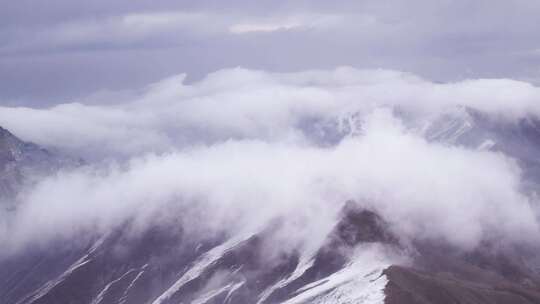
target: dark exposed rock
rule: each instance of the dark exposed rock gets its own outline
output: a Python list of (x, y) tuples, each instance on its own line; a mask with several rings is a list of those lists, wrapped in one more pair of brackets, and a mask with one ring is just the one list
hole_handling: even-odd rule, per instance
[(476, 281), (461, 279), (446, 275), (429, 273), (424, 272), (411, 268), (396, 266), (392, 266), (384, 271), (388, 278), (389, 282), (386, 287), (385, 292), (387, 296), (385, 303), (390, 304), (449, 304), (453, 303), (468, 304), (531, 304), (540, 303), (540, 294), (538, 291), (524, 289), (523, 287), (508, 282), (495, 285), (491, 285)]

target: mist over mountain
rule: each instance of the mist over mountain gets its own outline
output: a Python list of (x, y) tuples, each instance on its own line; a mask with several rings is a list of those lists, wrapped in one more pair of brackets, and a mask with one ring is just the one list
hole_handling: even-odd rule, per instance
[(540, 304), (540, 49), (538, 25), (540, 1), (390, 0), (295, 0), (196, 0), (131, 1), (19, 0), (0, 3), (0, 304)]
[(1, 135), (2, 194), (8, 202), (1, 204), (0, 299), (6, 303), (451, 303), (536, 303), (540, 302), (539, 205), (537, 195), (540, 158), (539, 88), (526, 83), (502, 79), (437, 84), (410, 74), (393, 71), (341, 69), (279, 74), (241, 69), (219, 71), (194, 84), (185, 84), (181, 75), (152, 85), (128, 102), (112, 105), (63, 104), (44, 109), (0, 107)]

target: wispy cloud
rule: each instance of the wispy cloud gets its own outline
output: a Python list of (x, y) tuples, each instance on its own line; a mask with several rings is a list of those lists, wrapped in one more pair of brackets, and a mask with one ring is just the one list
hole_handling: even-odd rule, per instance
[(229, 27), (229, 31), (234, 34), (242, 34), (262, 32), (262, 33), (269, 32), (296, 30), (329, 29), (338, 25), (341, 21), (341, 17), (330, 15), (303, 15), (299, 16), (293, 16), (276, 20), (263, 20), (233, 24)]

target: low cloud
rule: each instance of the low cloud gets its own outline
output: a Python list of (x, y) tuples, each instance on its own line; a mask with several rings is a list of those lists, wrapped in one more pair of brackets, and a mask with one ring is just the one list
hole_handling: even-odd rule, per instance
[(327, 71), (318, 70), (296, 73), (272, 73), (238, 68), (219, 71), (211, 74), (202, 80), (191, 84), (185, 83), (185, 74), (171, 77), (148, 87), (143, 93), (133, 93), (131, 101), (109, 105), (87, 105), (78, 103), (64, 104), (45, 109), (38, 109), (19, 107), (0, 107), (0, 120), (4, 126), (22, 138), (49, 147), (55, 147), (89, 159), (113, 157), (127, 157), (150, 152), (160, 153), (191, 145), (216, 143), (234, 139), (256, 139), (274, 142), (293, 140), (312, 140), (314, 130), (335, 123), (346, 129), (350, 117), (364, 115), (376, 108), (387, 107), (403, 110), (420, 117), (444, 111), (457, 106), (468, 107), (488, 114), (494, 117), (511, 121), (530, 116), (540, 116), (540, 89), (528, 83), (506, 79), (485, 79), (469, 80), (451, 83), (434, 83), (411, 74), (386, 70), (360, 70), (345, 67)]
[(0, 122), (24, 139), (86, 156), (97, 161), (84, 167), (50, 177), (21, 193), (21, 206), (9, 215), (0, 236), (0, 241), (14, 250), (38, 241), (72, 237), (86, 231), (103, 234), (130, 219), (142, 227), (154, 222), (179, 224), (201, 234), (223, 231), (233, 234), (255, 231), (274, 218), (282, 218), (291, 244), (310, 247), (310, 242), (320, 242), (330, 230), (343, 203), (351, 199), (378, 212), (389, 221), (396, 233), (406, 239), (444, 239), (463, 248), (472, 248), (485, 239), (497, 239), (507, 242), (527, 242), (540, 235), (535, 198), (522, 193), (521, 170), (514, 160), (500, 153), (429, 142), (409, 124), (408, 117), (424, 117), (455, 107), (471, 107), (498, 119), (516, 121), (521, 118), (540, 114), (539, 106), (534, 102), (540, 95), (538, 88), (526, 83), (510, 80), (473, 80), (438, 85), (407, 73), (380, 70), (372, 71), (341, 68), (331, 71), (311, 71), (289, 74), (279, 74), (239, 69), (219, 71), (196, 83), (185, 84), (183, 75), (154, 84), (133, 101), (109, 106), (67, 104), (45, 109), (0, 107)]

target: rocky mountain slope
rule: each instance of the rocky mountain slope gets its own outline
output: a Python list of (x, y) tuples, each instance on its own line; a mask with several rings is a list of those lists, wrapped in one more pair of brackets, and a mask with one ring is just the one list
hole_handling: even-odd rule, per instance
[[(134, 239), (126, 237), (124, 231), (119, 231), (78, 248), (57, 246), (3, 262), (0, 272), (2, 279), (0, 293), (3, 303), (233, 303), (464, 303), (538, 303), (540, 299), (540, 277), (516, 261), (517, 257), (485, 250), (466, 255), (442, 244), (417, 244), (413, 247), (403, 245), (388, 229), (388, 224), (375, 213), (358, 208), (351, 201), (344, 207), (337, 224), (322, 246), (309, 256), (302, 256), (295, 252), (271, 258), (265, 255), (265, 244), (272, 236), (272, 227), (260, 232), (228, 239), (224, 237), (202, 243), (183, 235), (181, 231), (166, 231), (157, 226)], [(385, 256), (398, 254), (415, 247), (414, 260), (395, 266)]]
[[(275, 241), (280, 219), (266, 224), (263, 229), (238, 235), (221, 234), (201, 239), (190, 234), (180, 225), (173, 229), (158, 222), (143, 231), (133, 233), (135, 224), (127, 221), (118, 229), (97, 237), (82, 238), (77, 242), (40, 245), (0, 260), (0, 303), (14, 304), (63, 303), (110, 304), (228, 303), (235, 304), (307, 303), (422, 304), (470, 303), (529, 304), (540, 303), (540, 276), (535, 261), (538, 257), (536, 249), (485, 243), (473, 250), (465, 251), (443, 241), (401, 240), (394, 227), (377, 213), (349, 200), (344, 203), (333, 227), (320, 246), (310, 251), (274, 250), (281, 245)], [(418, 129), (430, 141), (500, 151), (517, 159), (526, 170), (534, 190), (539, 172), (540, 124), (533, 120), (525, 120), (517, 124), (501, 124), (467, 109), (459, 109), (441, 116), (433, 117)], [(18, 189), (33, 179), (36, 172), (47, 174), (61, 167), (73, 165), (73, 161), (59, 157), (35, 145), (21, 141), (6, 130), (0, 128), (0, 191), (4, 198), (14, 197)]]
[(51, 152), (32, 143), (22, 141), (4, 128), (0, 127), (0, 202), (3, 201), (8, 205), (13, 205), (12, 201), (19, 190), (26, 185), (35, 181), (41, 177), (48, 175), (61, 168), (73, 167), (81, 164), (83, 160), (77, 160)]

